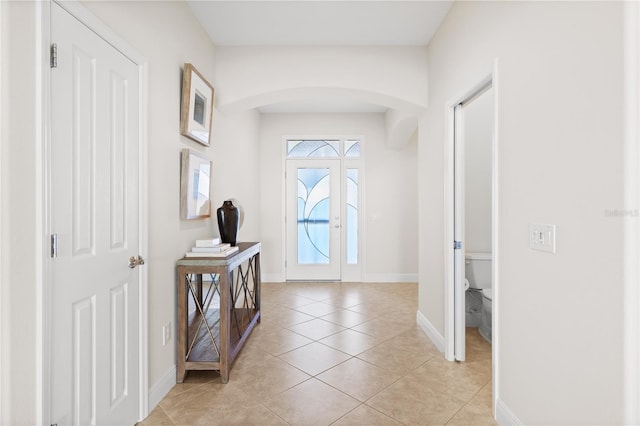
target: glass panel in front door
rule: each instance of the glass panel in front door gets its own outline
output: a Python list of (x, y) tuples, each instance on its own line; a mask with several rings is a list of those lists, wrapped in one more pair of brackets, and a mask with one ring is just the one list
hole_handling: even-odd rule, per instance
[(297, 232), (298, 236), (297, 253), (297, 260), (299, 264), (328, 264), (330, 257), (330, 195), (331, 183), (330, 168), (298, 168), (297, 173)]
[(348, 168), (346, 171), (346, 244), (347, 254), (346, 263), (350, 265), (358, 264), (358, 197), (358, 169), (352, 168)]
[(341, 231), (340, 210), (341, 188), (340, 159), (294, 160), (287, 160), (287, 217), (294, 220), (286, 220), (286, 280), (339, 280), (341, 276)]

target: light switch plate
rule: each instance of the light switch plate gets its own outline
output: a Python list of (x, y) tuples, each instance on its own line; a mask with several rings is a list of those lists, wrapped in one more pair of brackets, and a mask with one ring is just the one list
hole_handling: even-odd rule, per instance
[(529, 247), (534, 250), (544, 251), (555, 254), (556, 250), (556, 226), (549, 224), (539, 224), (533, 223), (530, 224)]

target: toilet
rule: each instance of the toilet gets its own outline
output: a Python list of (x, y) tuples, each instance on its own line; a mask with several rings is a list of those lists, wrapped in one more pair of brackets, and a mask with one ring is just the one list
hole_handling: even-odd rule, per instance
[(483, 252), (465, 252), (465, 289), (468, 281), (468, 288), (466, 298), (467, 302), (475, 303), (477, 307), (467, 307), (467, 326), (478, 326), (480, 335), (491, 344), (491, 323), (492, 301), (493, 298), (491, 284), (491, 253)]
[(481, 323), (479, 329), (479, 334), (486, 340), (491, 344), (492, 338), (492, 303), (493, 293), (492, 289), (482, 289), (482, 306)]

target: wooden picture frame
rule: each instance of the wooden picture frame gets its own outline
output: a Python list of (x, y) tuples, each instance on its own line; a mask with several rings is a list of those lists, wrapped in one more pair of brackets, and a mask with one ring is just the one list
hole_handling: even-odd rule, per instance
[(194, 219), (207, 218), (211, 216), (211, 196), (210, 192), (211, 188), (212, 161), (197, 152), (184, 148), (181, 152), (181, 191), (180, 195), (181, 205), (180, 209), (181, 213), (181, 219)]
[(181, 134), (206, 146), (210, 146), (211, 128), (212, 116), (214, 104), (214, 89), (201, 73), (191, 63), (185, 63), (183, 73), (181, 106), (180, 129)]

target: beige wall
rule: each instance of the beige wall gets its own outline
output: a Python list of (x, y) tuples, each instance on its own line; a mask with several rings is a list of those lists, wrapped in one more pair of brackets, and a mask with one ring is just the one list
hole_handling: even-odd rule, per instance
[[(274, 94), (291, 89), (350, 89), (349, 98), (363, 94), (380, 95), (376, 100), (387, 98), (389, 102), (398, 102), (390, 107), (410, 105), (415, 106), (424, 106), (427, 98), (426, 51), (424, 47), (332, 46), (276, 47), (260, 47), (221, 47), (216, 50), (216, 79), (225, 86), (220, 95), (221, 106), (230, 106), (261, 95)], [(328, 92), (330, 96), (336, 96), (340, 93)]]
[[(623, 4), (615, 2), (456, 2), (429, 47), (429, 109), (420, 127), (420, 310), (440, 333), (444, 334), (443, 261), (443, 146), (446, 103), (470, 88), (498, 61), (499, 221), (498, 309), (499, 403), (525, 424), (615, 424), (623, 421), (623, 219), (604, 215), (606, 210), (623, 207)], [(553, 255), (528, 249), (528, 225), (532, 222), (557, 224), (557, 253)]]
[(41, 205), (41, 200), (36, 197), (42, 187), (39, 179), (42, 175), (39, 161), (41, 157), (39, 128), (40, 111), (33, 108), (37, 102), (36, 95), (37, 67), (35, 51), (37, 33), (35, 4), (28, 2), (12, 2), (4, 5), (3, 18), (3, 83), (2, 167), (2, 288), (3, 305), (2, 310), (2, 338), (3, 342), (2, 389), (3, 396), (2, 421), (8, 424), (35, 424), (38, 420), (36, 385), (40, 378), (40, 358), (37, 351), (41, 348), (36, 326), (41, 310), (41, 289), (38, 285), (42, 268), (37, 264), (39, 251), (42, 247), (40, 236), (41, 217), (37, 210)]

